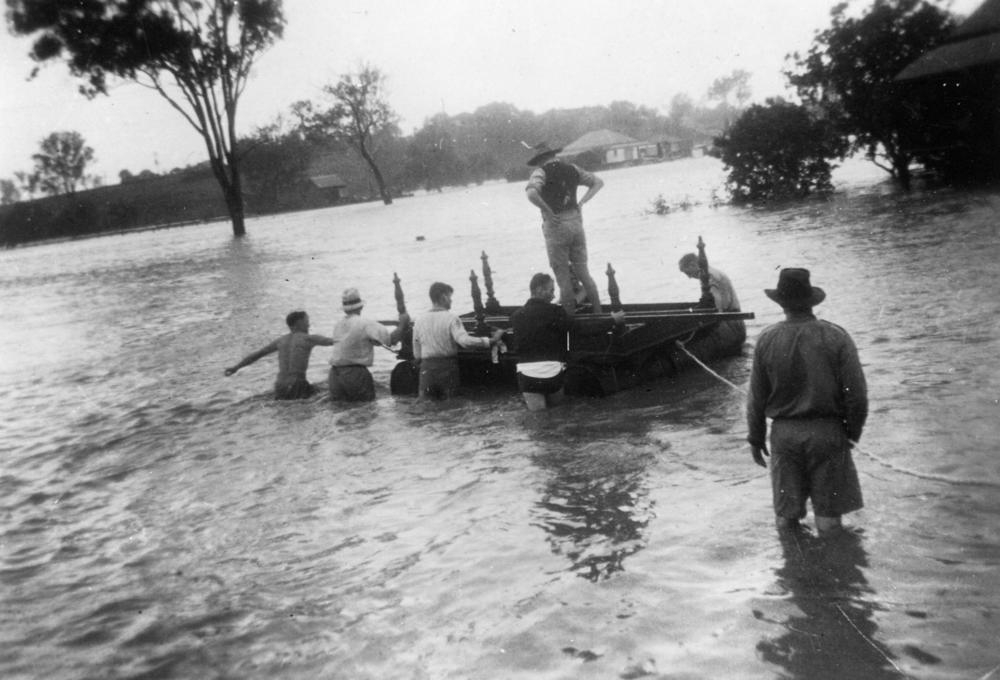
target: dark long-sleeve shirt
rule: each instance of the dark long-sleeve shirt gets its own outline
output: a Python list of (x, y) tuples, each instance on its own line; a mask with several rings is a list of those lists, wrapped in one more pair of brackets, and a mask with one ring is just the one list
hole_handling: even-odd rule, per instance
[(566, 356), (566, 335), (572, 326), (572, 319), (561, 306), (530, 297), (523, 307), (515, 311), (510, 318), (514, 334), (515, 350), (518, 355), (518, 362), (555, 361), (564, 361)]
[(859, 439), (868, 414), (867, 386), (855, 345), (849, 335), (843, 328), (809, 314), (780, 322), (765, 329), (759, 337), (754, 353), (747, 410), (748, 440), (752, 445), (764, 446), (766, 434), (766, 418), (837, 418), (843, 420), (848, 438), (854, 441)]

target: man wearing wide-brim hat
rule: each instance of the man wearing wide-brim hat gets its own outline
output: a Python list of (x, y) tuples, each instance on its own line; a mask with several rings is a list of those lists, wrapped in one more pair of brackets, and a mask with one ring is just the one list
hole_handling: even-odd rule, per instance
[(404, 313), (399, 315), (398, 326), (391, 331), (379, 322), (361, 317), (364, 301), (356, 288), (349, 288), (343, 291), (341, 303), (345, 316), (335, 324), (332, 335), (333, 347), (330, 360), (329, 387), (331, 398), (336, 401), (373, 401), (376, 397), (373, 378), (368, 368), (374, 364), (374, 345), (390, 346), (398, 342), (409, 321), (409, 317)]
[[(602, 310), (597, 286), (589, 272), (586, 241), (580, 208), (604, 186), (600, 178), (576, 165), (557, 158), (561, 148), (553, 148), (544, 142), (531, 148), (532, 155), (526, 163), (534, 168), (526, 187), (526, 194), (529, 201), (541, 211), (543, 222), (542, 226), (549, 262), (560, 292), (559, 302), (569, 314), (576, 312), (576, 298), (573, 288), (573, 274), (579, 279), (592, 306), (591, 311), (598, 314)], [(582, 184), (588, 190), (578, 200), (576, 191)]]
[[(798, 268), (781, 269), (776, 289), (765, 289), (765, 294), (783, 308), (786, 319), (763, 330), (754, 351), (747, 411), (748, 440), (755, 463), (766, 467), (764, 456), (770, 455), (773, 504), (779, 531), (796, 527), (806, 515), (806, 501), (812, 502), (817, 531), (823, 535), (841, 528), (841, 516), (864, 507), (859, 480), (851, 455), (851, 445), (859, 440), (868, 414), (867, 386), (857, 351), (849, 333), (833, 323), (815, 318), (812, 309), (827, 297), (823, 289), (811, 285), (809, 270)], [(766, 419), (772, 419), (769, 454), (766, 444)]]

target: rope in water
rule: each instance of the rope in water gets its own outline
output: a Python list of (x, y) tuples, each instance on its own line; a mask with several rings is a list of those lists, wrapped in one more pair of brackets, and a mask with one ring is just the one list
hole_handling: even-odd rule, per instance
[(859, 635), (864, 640), (874, 649), (901, 675), (907, 678), (910, 678), (885, 652), (860, 630), (843, 609), (839, 605), (835, 605), (836, 608)]
[[(1000, 488), (1000, 483), (982, 480), (971, 480), (956, 478), (948, 476), (923, 473), (903, 468), (882, 459), (860, 447), (857, 442), (849, 440), (853, 449), (882, 466), (886, 468), (902, 474), (925, 480), (955, 485), (978, 486)], [(710, 368), (687, 349), (682, 341), (678, 340), (674, 342), (686, 355), (707, 372), (745, 397), (749, 396), (748, 392), (743, 388), (734, 384)]]

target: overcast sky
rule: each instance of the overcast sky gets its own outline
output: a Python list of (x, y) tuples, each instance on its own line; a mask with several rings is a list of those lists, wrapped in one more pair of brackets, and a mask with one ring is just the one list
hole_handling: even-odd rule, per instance
[[(285, 0), (285, 37), (259, 60), (239, 109), (239, 130), (244, 133), (272, 120), (295, 100), (318, 99), (322, 86), (368, 62), (388, 75), (389, 102), (400, 116), (403, 133), (409, 134), (435, 113), (459, 114), (497, 100), (534, 113), (626, 100), (668, 112), (671, 99), (680, 92), (700, 101), (714, 79), (740, 68), (750, 72), (754, 102), (785, 93), (782, 71), (787, 53), (807, 50), (815, 31), (829, 25), (829, 0), (422, 0)], [(119, 170), (163, 172), (207, 159), (203, 143), (192, 127), (159, 96), (135, 84), (114, 84), (109, 96), (89, 101), (76, 93), (77, 84), (63, 64), (51, 63), (31, 82), (30, 41), (4, 34), (0, 38), (0, 178), (10, 178), (16, 170), (29, 170), (40, 140), (52, 131), (78, 130), (95, 152), (94, 172), (117, 184)], [(967, 16), (982, 0), (939, 0), (935, 3)]]

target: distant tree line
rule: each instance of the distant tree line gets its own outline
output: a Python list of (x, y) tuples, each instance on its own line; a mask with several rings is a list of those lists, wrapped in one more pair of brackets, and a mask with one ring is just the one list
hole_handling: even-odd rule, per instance
[[(699, 106), (686, 94), (675, 95), (667, 114), (628, 102), (535, 114), (504, 103), (491, 103), (470, 113), (433, 116), (409, 136), (403, 136), (384, 92), (384, 74), (368, 65), (323, 88), (324, 101), (294, 103), (286, 119), (259, 129), (245, 139), (236, 136), (237, 107), (255, 61), (284, 34), (283, 0), (196, 0), (69, 3), (58, 0), (7, 0), (6, 22), (13, 34), (33, 37), (30, 56), (39, 64), (54, 60), (64, 62), (89, 97), (107, 94), (109, 79), (139, 82), (155, 90), (203, 137), (209, 159), (195, 171), (213, 178), (236, 237), (245, 233), (244, 211), (261, 213), (310, 206), (317, 196), (303, 176), (316, 152), (330, 155), (353, 196), (377, 196), (384, 202), (418, 188), (432, 190), (501, 178), (516, 180), (526, 176), (521, 142), (564, 144), (591, 130), (608, 128), (641, 140), (667, 134), (683, 139), (714, 134), (730, 175), (729, 184), (734, 200), (756, 203), (829, 191), (829, 171), (848, 154), (861, 153), (907, 187), (914, 160), (947, 176), (968, 167), (961, 150), (924, 152), (907, 143), (907, 132), (924, 123), (920, 106), (906, 105), (892, 79), (910, 61), (944, 41), (955, 24), (953, 15), (924, 0), (876, 0), (859, 16), (845, 2), (833, 6), (830, 27), (817, 33), (808, 53), (789, 55), (788, 81), (802, 103), (774, 100), (749, 108), (749, 74), (739, 70), (715, 80), (706, 96), (716, 106)], [(35, 170), (0, 181), (0, 200), (8, 206), (26, 198), (65, 196), (98, 184), (83, 172), (93, 153), (74, 133), (53, 133), (52, 146), (35, 157)], [(0, 242), (9, 243), (46, 235), (77, 233), (82, 218), (37, 215), (12, 227), (10, 210), (0, 210)], [(97, 226), (89, 222), (84, 231), (140, 222), (160, 212), (140, 210), (123, 202), (118, 210), (97, 206)], [(121, 172), (122, 185), (149, 178), (146, 170), (136, 176)], [(195, 201), (206, 214), (217, 202), (206, 198)], [(998, 165), (986, 151), (984, 168)], [(581, 162), (598, 163), (599, 158), (583, 156)]]
[[(381, 94), (383, 76), (377, 69), (367, 67), (324, 89), (327, 99), (322, 102), (298, 102), (272, 122), (237, 140), (233, 157), (238, 159), (245, 210), (250, 214), (268, 214), (330, 205), (332, 201), (309, 181), (310, 169), (318, 158), (326, 157), (345, 184), (346, 201), (378, 199), (386, 202), (419, 189), (434, 190), (498, 180), (518, 181), (527, 178), (526, 151), (521, 142), (565, 144), (592, 130), (608, 128), (641, 140), (666, 135), (688, 140), (707, 139), (739, 110), (739, 104), (724, 101), (727, 94), (718, 95), (716, 106), (697, 106), (687, 94), (675, 97), (668, 115), (630, 102), (534, 114), (506, 103), (491, 103), (472, 112), (454, 115), (436, 114), (409, 136), (401, 136), (394, 114)], [(76, 132), (58, 134), (75, 140), (86, 151), (77, 182), (52, 183), (55, 189), (41, 194), (17, 191), (23, 182), (3, 180), (5, 204), (32, 197), (40, 199), (0, 209), (0, 245), (13, 245), (40, 239), (77, 236), (158, 224), (217, 219), (226, 214), (227, 206), (213, 190), (213, 171), (208, 162), (166, 173), (120, 171), (120, 185), (102, 187), (98, 193), (77, 191), (97, 186), (85, 171), (94, 154)], [(595, 167), (603, 161), (599, 154), (581, 156), (580, 163)], [(367, 111), (368, 118), (357, 122), (349, 111)]]

